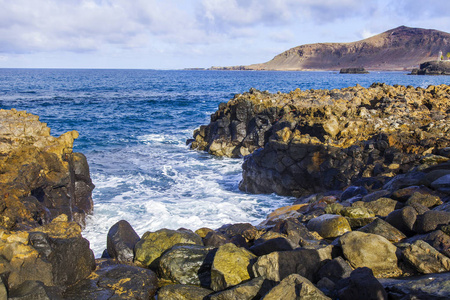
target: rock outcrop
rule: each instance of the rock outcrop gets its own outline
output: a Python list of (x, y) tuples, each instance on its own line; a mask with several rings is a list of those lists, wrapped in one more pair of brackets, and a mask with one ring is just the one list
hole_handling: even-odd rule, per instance
[(340, 74), (368, 74), (369, 72), (364, 69), (366, 68), (360, 67), (358, 68), (346, 68), (340, 69)]
[(253, 193), (272, 193), (299, 196), (332, 190), (338, 190), (357, 182), (368, 189), (381, 187), (388, 178), (410, 170), (424, 160), (430, 165), (448, 159), (445, 148), (450, 146), (449, 131), (450, 87), (445, 85), (422, 88), (373, 84), (369, 89), (358, 86), (336, 90), (296, 90), (286, 94), (281, 93), (273, 94), (252, 89), (247, 93), (237, 95), (227, 103), (219, 105), (219, 109), (211, 117), (211, 123), (195, 131), (191, 148), (207, 151), (213, 155), (234, 157), (246, 156), (243, 166), (243, 179), (239, 186), (241, 190)]
[(50, 135), (50, 130), (45, 123), (39, 122), (39, 117), (22, 111), (10, 110), (0, 110), (0, 226), (8, 229), (29, 228), (50, 223), (57, 215), (64, 214), (81, 225), (84, 225), (85, 216), (93, 211), (93, 206), (91, 194), (94, 187), (90, 178), (88, 165), (85, 156), (80, 153), (72, 153), (73, 141), (79, 136), (76, 131), (68, 132), (57, 138)]
[(412, 70), (410, 75), (450, 75), (450, 61), (431, 61), (420, 64), (419, 69), (414, 69)]

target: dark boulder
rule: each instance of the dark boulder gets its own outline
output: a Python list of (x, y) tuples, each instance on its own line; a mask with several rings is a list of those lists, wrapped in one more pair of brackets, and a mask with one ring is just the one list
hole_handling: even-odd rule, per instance
[(42, 282), (38, 281), (25, 281), (20, 285), (10, 290), (8, 298), (5, 294), (3, 299), (14, 300), (45, 300), (62, 299), (62, 289), (57, 287), (51, 287), (45, 286)]
[(277, 251), (288, 251), (293, 250), (292, 243), (285, 238), (281, 237), (278, 238), (270, 239), (254, 245), (248, 249), (256, 255), (259, 256), (271, 253)]
[(110, 297), (114, 297), (122, 299), (150, 299), (155, 295), (157, 288), (157, 278), (155, 273), (150, 270), (130, 265), (118, 264), (108, 261), (100, 261), (96, 270), (93, 275), (86, 279), (80, 281), (66, 290), (63, 295), (63, 299), (78, 299), (82, 300), (95, 299), (114, 299)]
[(350, 277), (342, 280), (338, 282), (336, 287), (337, 291), (337, 295), (340, 300), (352, 300), (356, 299), (375, 300), (387, 300), (388, 296), (385, 290), (381, 284), (374, 276), (370, 268), (365, 267), (361, 267), (363, 268), (358, 268), (351, 272)]
[(29, 242), (39, 253), (43, 259), (51, 264), (52, 272), (52, 280), (55, 285), (66, 286), (71, 285), (82, 279), (86, 278), (95, 268), (94, 256), (92, 250), (90, 250), (88, 241), (80, 236), (68, 238), (53, 238), (44, 233), (38, 232), (34, 232), (29, 234)]
[(138, 235), (127, 221), (121, 220), (112, 226), (109, 231), (107, 235), (107, 251), (110, 258), (116, 259), (120, 262), (127, 263), (133, 262), (134, 256), (134, 248), (136, 244), (140, 239)]
[(405, 234), (405, 235), (410, 236), (414, 235), (413, 228), (417, 218), (417, 212), (412, 206), (407, 206), (401, 209), (395, 210), (389, 214), (386, 218), (386, 222), (387, 222)]
[(215, 231), (210, 231), (203, 239), (204, 246), (217, 248), (227, 243), (231, 242), (231, 240), (223, 234)]
[(349, 277), (352, 271), (352, 269), (348, 262), (346, 261), (341, 257), (338, 257), (325, 263), (320, 269), (317, 274), (317, 278), (323, 278), (325, 277), (336, 283), (340, 280)]
[(173, 282), (181, 284), (200, 285), (209, 289), (211, 282), (211, 267), (213, 262), (216, 249), (206, 247), (198, 245), (176, 245), (162, 255), (159, 264), (158, 273), (161, 278), (169, 280)]
[(443, 226), (450, 224), (450, 212), (442, 211), (438, 211), (430, 210), (421, 215), (418, 216), (414, 228), (416, 232), (420, 233), (424, 233), (436, 230)]
[(253, 273), (257, 276), (261, 276), (269, 280), (280, 281), (290, 275), (295, 273), (308, 278), (311, 282), (316, 282), (317, 277), (316, 274), (325, 263), (332, 258), (331, 254), (332, 250), (331, 246), (319, 249), (300, 249), (289, 251), (272, 252), (272, 253), (265, 255), (259, 257), (253, 266)]

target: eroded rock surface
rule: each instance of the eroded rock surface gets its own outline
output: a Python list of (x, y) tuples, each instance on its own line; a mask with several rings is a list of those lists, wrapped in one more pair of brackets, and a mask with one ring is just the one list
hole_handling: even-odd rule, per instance
[(207, 151), (213, 155), (234, 157), (247, 156), (243, 165), (243, 179), (240, 185), (241, 190), (253, 193), (273, 193), (298, 196), (329, 190), (341, 189), (359, 180), (368, 188), (380, 188), (387, 178), (407, 171), (418, 164), (423, 157), (438, 153), (440, 149), (450, 146), (448, 135), (450, 129), (449, 102), (450, 86), (444, 85), (421, 88), (373, 84), (369, 89), (359, 86), (330, 90), (296, 90), (285, 94), (281, 93), (273, 94), (252, 89), (247, 93), (237, 95), (227, 103), (221, 104), (215, 114), (211, 115), (211, 123), (195, 131), (191, 148)]
[(0, 226), (9, 229), (21, 228), (25, 229), (49, 223), (53, 219), (61, 214), (66, 214), (72, 220), (84, 226), (85, 215), (91, 213), (93, 209), (91, 193), (94, 187), (89, 174), (89, 168), (85, 156), (80, 153), (72, 153), (73, 141), (79, 136), (76, 131), (67, 132), (59, 137), (50, 136), (50, 129), (45, 123), (41, 123), (38, 116), (12, 109), (13, 110), (0, 110)]

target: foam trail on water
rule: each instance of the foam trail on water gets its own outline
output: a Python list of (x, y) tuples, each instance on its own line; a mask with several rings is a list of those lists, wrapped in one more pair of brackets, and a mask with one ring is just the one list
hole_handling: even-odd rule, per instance
[(256, 224), (265, 219), (267, 214), (278, 207), (292, 203), (292, 199), (273, 195), (252, 195), (243, 193), (238, 190), (238, 184), (241, 177), (241, 159), (218, 158), (204, 153), (189, 150), (184, 143), (185, 137), (182, 133), (177, 136), (161, 134), (152, 134), (139, 136), (137, 145), (109, 150), (108, 153), (98, 152), (92, 155), (92, 178), (96, 187), (93, 192), (94, 202), (94, 215), (87, 218), (87, 227), (82, 233), (91, 243), (91, 247), (98, 258), (106, 247), (106, 236), (109, 229), (113, 224), (123, 219), (128, 221), (140, 236), (147, 231), (154, 231), (162, 228), (177, 229), (182, 227), (194, 230), (203, 227), (216, 228), (229, 223), (248, 222)]

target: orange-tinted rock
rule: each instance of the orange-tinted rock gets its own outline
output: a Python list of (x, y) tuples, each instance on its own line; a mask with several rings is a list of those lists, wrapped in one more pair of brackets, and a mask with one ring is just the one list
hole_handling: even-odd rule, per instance
[(49, 223), (54, 218), (63, 213), (71, 220), (77, 221), (80, 225), (84, 224), (85, 215), (91, 213), (93, 209), (93, 204), (91, 194), (93, 187), (86, 159), (82, 154), (72, 152), (73, 142), (78, 136), (78, 132), (74, 131), (68, 132), (58, 137), (50, 136), (50, 129), (46, 124), (39, 121), (39, 117), (25, 112), (13, 110), (0, 110), (0, 164), (2, 168), (0, 175), (0, 205), (4, 208), (0, 216), (0, 226), (11, 229), (16, 227), (27, 228)]

